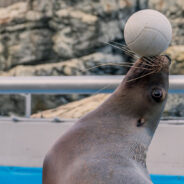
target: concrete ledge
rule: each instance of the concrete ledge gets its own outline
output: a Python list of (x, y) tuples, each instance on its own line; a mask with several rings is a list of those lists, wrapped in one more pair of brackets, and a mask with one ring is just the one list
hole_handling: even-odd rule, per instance
[[(58, 137), (65, 133), (74, 123), (73, 121), (69, 121), (65, 123), (54, 123), (50, 121), (41, 121), (37, 120), (37, 122), (24, 122), (22, 121), (18, 123), (6, 120), (5, 122), (0, 122), (0, 143), (1, 147), (0, 152), (0, 166), (11, 166), (34, 167), (42, 167), (43, 159), (48, 150)], [(184, 136), (184, 121), (180, 120), (179, 124), (173, 120), (170, 122), (161, 122), (156, 132), (152, 142), (149, 150), (147, 159), (147, 163), (150, 173), (154, 174), (175, 175), (184, 175), (184, 142), (183, 144)]]
[(1, 147), (0, 152), (0, 166), (14, 166), (37, 167), (41, 167), (42, 165), (43, 159), (48, 150), (51, 146), (55, 142), (57, 138), (67, 131), (73, 124), (69, 122), (65, 123), (49, 123), (51, 122), (45, 123), (16, 123), (8, 122), (2, 123), (1, 121), (0, 126), (0, 143)]
[(147, 165), (150, 172), (150, 173), (155, 174), (176, 175), (184, 175), (184, 141), (183, 143), (184, 137), (184, 126), (181, 122), (181, 124), (160, 124), (154, 136), (148, 152), (147, 159)]

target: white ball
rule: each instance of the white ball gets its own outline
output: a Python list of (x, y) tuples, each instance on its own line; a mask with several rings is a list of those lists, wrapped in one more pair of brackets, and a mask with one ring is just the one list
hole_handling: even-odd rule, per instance
[(168, 48), (172, 38), (172, 29), (171, 25), (169, 21), (164, 15), (157, 11), (156, 10), (146, 9), (147, 10), (142, 10), (135, 13), (129, 18), (125, 26), (124, 33), (124, 35), (125, 41), (128, 47), (129, 48), (140, 56), (154, 56), (158, 55)]

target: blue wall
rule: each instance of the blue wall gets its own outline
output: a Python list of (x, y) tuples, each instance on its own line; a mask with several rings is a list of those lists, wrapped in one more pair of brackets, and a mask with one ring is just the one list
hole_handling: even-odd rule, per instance
[(0, 184), (41, 184), (42, 182), (42, 169), (40, 168), (33, 168), (15, 167), (0, 167)]
[[(17, 167), (2, 167), (4, 166), (0, 167), (0, 184), (41, 184), (42, 182), (42, 168), (35, 168)], [(154, 184), (184, 184), (184, 176), (173, 176), (155, 175), (151, 175), (152, 180)]]

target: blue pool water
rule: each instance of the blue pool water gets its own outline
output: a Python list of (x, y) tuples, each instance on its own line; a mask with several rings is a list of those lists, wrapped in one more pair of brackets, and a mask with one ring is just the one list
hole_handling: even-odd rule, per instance
[[(18, 167), (2, 167), (4, 166), (0, 167), (0, 184), (41, 184), (42, 182), (42, 168), (36, 168)], [(175, 176), (157, 175), (151, 175), (152, 180), (154, 184), (184, 184), (184, 176)]]

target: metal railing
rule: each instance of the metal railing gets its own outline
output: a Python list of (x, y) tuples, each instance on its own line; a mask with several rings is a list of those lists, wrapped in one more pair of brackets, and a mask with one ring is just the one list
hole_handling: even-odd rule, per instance
[[(56, 77), (51, 77), (0, 77), (0, 94), (19, 94), (24, 95), (26, 99), (25, 102), (26, 108), (25, 113), (26, 117), (30, 117), (31, 113), (31, 94), (72, 94), (76, 93), (81, 94), (107, 93), (111, 93), (119, 84), (123, 79), (124, 76), (62, 76)], [(173, 75), (169, 77), (169, 81), (170, 87), (169, 92), (174, 93), (184, 93), (184, 75)]]

